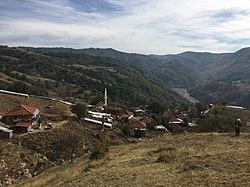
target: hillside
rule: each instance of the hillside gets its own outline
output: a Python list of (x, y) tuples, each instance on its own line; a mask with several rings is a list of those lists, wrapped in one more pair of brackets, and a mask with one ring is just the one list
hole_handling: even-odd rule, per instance
[[(0, 116), (4, 115), (5, 114), (11, 109), (21, 104), (30, 106), (37, 107), (42, 113), (47, 115), (48, 116), (62, 116), (60, 117), (66, 116), (71, 114), (70, 109), (70, 107), (64, 104), (54, 101), (46, 100), (33, 97), (28, 98), (15, 96), (11, 95), (4, 94), (0, 93), (0, 101), (1, 105), (0, 110)], [(50, 105), (54, 107), (52, 108), (48, 108), (46, 107)]]
[[(13, 48), (7, 48), (1, 47), (0, 56), (1, 63), (0, 68), (3, 73), (0, 76), (1, 88), (17, 89), (20, 91), (27, 90), (27, 84), (29, 87), (29, 93), (63, 97), (70, 101), (74, 98), (82, 99), (86, 102), (91, 103), (97, 96), (101, 97), (104, 87), (107, 87), (111, 100), (122, 105), (128, 105), (132, 103), (145, 105), (155, 99), (167, 106), (181, 105), (188, 102), (169, 89), (172, 88), (187, 88), (192, 97), (198, 100), (207, 103), (226, 103), (232, 105), (239, 105), (250, 108), (249, 100), (250, 84), (249, 72), (250, 68), (250, 48), (245, 48), (233, 53), (221, 53), (221, 54), (193, 52), (186, 52), (174, 55), (146, 55), (120, 52), (113, 49), (98, 49), (93, 48), (85, 49), (57, 48), (33, 48), (29, 47)], [(20, 80), (25, 83), (18, 86), (12, 83)]]
[(231, 64), (230, 65), (218, 73), (213, 77), (214, 80), (227, 81), (240, 81), (238, 80), (246, 81), (250, 81), (249, 73), (250, 69), (250, 48), (244, 48), (232, 54), (230, 58), (227, 62), (227, 64)]
[(66, 53), (85, 54), (94, 56), (99, 57), (106, 57), (114, 59), (118, 59), (118, 60), (123, 62), (134, 68), (138, 71), (143, 75), (152, 76), (152, 75), (161, 81), (162, 83), (172, 87), (188, 87), (196, 85), (199, 85), (204, 82), (204, 77), (194, 69), (189, 67), (183, 63), (181, 63), (177, 60), (167, 59), (161, 59), (156, 56), (152, 55), (145, 55), (133, 53), (126, 53), (114, 50), (115, 49), (102, 49), (96, 48), (82, 49), (74, 50), (76, 49), (60, 48), (25, 48), (27, 49), (44, 54), (48, 54), (48, 52), (59, 53)]
[(234, 53), (230, 54), (226, 57), (225, 55), (220, 61), (220, 63), (224, 63), (224, 65), (215, 64), (216, 66), (210, 70), (213, 71), (214, 69), (214, 74), (208, 79), (208, 83), (203, 85), (204, 86), (195, 87), (190, 90), (191, 95), (201, 101), (214, 103), (218, 102), (220, 103), (224, 102), (228, 104), (234, 105), (238, 105), (250, 108), (250, 102), (249, 104), (250, 98), (249, 94), (250, 92), (250, 79), (249, 75), (250, 67), (250, 48), (244, 48)]
[[(0, 103), (2, 103), (0, 110), (0, 115), (4, 114), (11, 108), (21, 104), (25, 104), (39, 108), (46, 121), (52, 122), (53, 128), (49, 130), (43, 129), (37, 130), (24, 134), (15, 134), (13, 138), (9, 140), (0, 140), (0, 185), (15, 184), (19, 186), (121, 186), (151, 186), (155, 185), (172, 186), (177, 182), (179, 186), (187, 186), (190, 184), (198, 186), (207, 185), (215, 186), (236, 184), (240, 186), (248, 185), (248, 181), (244, 180), (249, 177), (249, 161), (245, 159), (249, 157), (249, 126), (245, 125), (250, 119), (250, 114), (248, 110), (238, 110), (221, 108), (218, 112), (216, 119), (212, 111), (202, 117), (200, 122), (196, 121), (199, 126), (198, 132), (201, 132), (213, 130), (217, 132), (231, 132), (228, 134), (220, 134), (212, 133), (208, 134), (184, 133), (171, 136), (160, 132), (152, 131), (148, 131), (143, 139), (138, 139), (131, 137), (126, 137), (116, 125), (113, 129), (106, 129), (102, 131), (102, 127), (81, 121), (75, 117), (70, 111), (70, 107), (61, 103), (46, 100), (34, 97), (27, 98), (3, 94), (0, 94)], [(240, 117), (244, 124), (240, 138), (234, 137), (233, 130), (233, 119)], [(90, 160), (90, 155), (95, 148), (108, 150), (105, 157), (97, 161)], [(238, 170), (237, 174), (232, 174), (232, 170)], [(72, 155), (74, 158), (74, 162), (69, 162)], [(211, 121), (211, 125), (206, 123)], [(211, 128), (214, 124), (216, 127)], [(75, 154), (71, 154), (73, 150)]]
[(235, 105), (240, 105), (245, 107), (250, 108), (249, 100), (250, 86), (250, 79), (249, 75), (250, 67), (250, 48), (244, 48), (234, 53), (225, 53), (217, 54), (209, 53), (187, 52), (175, 55), (158, 56), (159, 58), (167, 60), (175, 60), (191, 68), (193, 68), (206, 77), (206, 82), (200, 85), (188, 88), (192, 96), (201, 101), (208, 103), (220, 103), (224, 102), (228, 104)]
[(209, 102), (212, 103), (225, 103), (229, 105), (237, 105), (242, 106), (248, 108), (250, 108), (250, 94), (249, 96), (250, 90), (250, 83), (249, 81), (245, 81), (225, 82), (219, 81), (221, 82), (212, 82), (200, 87), (195, 87), (191, 89), (189, 89), (189, 91), (193, 97), (194, 97), (200, 101), (207, 103)]
[(106, 57), (89, 55), (75, 52), (78, 50), (69, 49), (61, 51), (56, 48), (52, 49), (44, 49), (38, 53), (38, 50), (33, 49), (15, 48), (11, 48), (4, 46), (0, 46), (0, 62), (1, 82), (0, 89), (5, 89), (37, 95), (50, 96), (65, 98), (69, 100), (76, 98), (82, 99), (86, 102), (92, 102), (97, 95), (102, 95), (104, 88), (108, 89), (109, 98), (114, 102), (127, 105), (143, 105), (147, 104), (154, 99), (166, 105), (179, 105), (188, 102), (183, 98), (167, 87), (151, 74), (145, 74), (132, 67), (128, 63), (115, 59)]
[[(20, 133), (15, 131), (13, 137), (10, 139), (4, 139), (0, 138), (0, 186), (10, 184), (15, 184), (33, 177), (41, 173), (49, 168), (63, 164), (72, 158), (73, 155), (74, 158), (88, 154), (92, 151), (94, 146), (99, 145), (102, 140), (99, 135), (102, 128), (101, 126), (88, 123), (80, 120), (73, 115), (70, 111), (70, 106), (54, 101), (38, 98), (32, 96), (28, 98), (4, 94), (0, 94), (0, 101), (1, 105), (0, 110), (0, 116), (6, 114), (7, 112), (21, 104), (38, 108), (40, 111), (42, 124), (42, 128), (38, 129), (33, 129), (28, 133)], [(128, 142), (127, 140), (121, 132), (117, 130), (104, 131), (103, 136), (109, 140), (109, 145), (120, 145)], [(50, 123), (52, 128), (47, 130), (46, 126)], [(73, 149), (74, 155), (70, 154)]]
[[(249, 58), (250, 48), (244, 48), (234, 53), (217, 53), (219, 54), (203, 52), (186, 52), (174, 55), (145, 55), (130, 53), (132, 54), (117, 51), (113, 49), (97, 49), (93, 48), (85, 49), (80, 49), (76, 51), (72, 49), (66, 49), (61, 48), (52, 50), (64, 52), (68, 51), (80, 54), (87, 54), (97, 56), (109, 57), (114, 59), (118, 59), (128, 64), (144, 75), (149, 75), (154, 77), (162, 83), (171, 87), (186, 88), (190, 91), (191, 95), (197, 99), (206, 103), (220, 102), (219, 103), (225, 102), (232, 105), (241, 105), (250, 109), (249, 99), (250, 83), (249, 85), (250, 56)], [(45, 53), (46, 49), (41, 48), (37, 49), (32, 48), (31, 50)]]
[(189, 67), (177, 60), (173, 59), (162, 59), (155, 55), (151, 55), (131, 54), (119, 52), (111, 49), (95, 49), (92, 48), (88, 49), (84, 49), (83, 51), (88, 54), (100, 55), (105, 56), (114, 57), (124, 61), (128, 62), (139, 69), (145, 69), (145, 71), (152, 73), (156, 77), (162, 81), (166, 84), (172, 87), (184, 87), (184, 88), (196, 85), (201, 85), (204, 81), (204, 77), (197, 71)]
[(170, 136), (163, 136), (153, 140), (134, 144), (118, 146), (111, 148), (108, 154), (104, 159), (97, 161), (89, 161), (84, 157), (78, 160), (73, 164), (55, 168), (20, 185), (24, 187), (35, 186), (129, 186), (250, 186), (250, 163), (249, 159), (250, 153), (249, 142), (250, 144), (250, 138), (249, 134), (243, 134), (238, 138), (232, 136), (232, 134), (224, 134), (210, 133), (208, 134), (193, 134)]
[(208, 79), (209, 79), (219, 72), (223, 70), (231, 64), (227, 62), (229, 58), (233, 55), (229, 53), (225, 53), (217, 54), (205, 52), (204, 53), (198, 52), (184, 52), (179, 54), (174, 55), (156, 56), (159, 58), (167, 60), (174, 60), (186, 65), (187, 66), (191, 68), (193, 68), (202, 74)]

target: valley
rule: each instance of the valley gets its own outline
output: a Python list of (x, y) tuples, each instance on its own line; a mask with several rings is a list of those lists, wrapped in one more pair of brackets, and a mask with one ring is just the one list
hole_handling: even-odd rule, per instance
[[(0, 139), (0, 181), (2, 185), (35, 186), (186, 186), (250, 186), (249, 175), (249, 142), (250, 100), (249, 96), (250, 88), (248, 72), (249, 66), (249, 55), (248, 48), (240, 50), (234, 53), (224, 53), (220, 54), (187, 52), (175, 55), (146, 55), (131, 53), (125, 53), (111, 49), (99, 49), (41, 48), (0, 46), (0, 89), (22, 93), (20, 96), (0, 93), (0, 116), (4, 118), (8, 112), (18, 106), (37, 109), (41, 112), (40, 128), (28, 129), (24, 123), (18, 126), (18, 117), (12, 120), (16, 123), (9, 128), (26, 128), (27, 132), (23, 133), (14, 130), (14, 134), (9, 134), (10, 139)], [(243, 121), (241, 137), (234, 137), (234, 122), (238, 117)], [(87, 122), (85, 119), (98, 120), (99, 125)], [(227, 107), (228, 105), (241, 106), (235, 109)], [(110, 120), (109, 129), (103, 124)], [(6, 121), (2, 120), (1, 125), (7, 127)], [(81, 106), (76, 111), (72, 110), (76, 106)], [(238, 66), (245, 67), (241, 70)], [(16, 154), (11, 154), (16, 150)]]
[(0, 187), (14, 186), (19, 187), (118, 187), (250, 187), (250, 73), (250, 0), (231, 1), (163, 0), (119, 0), (0, 0)]
[(173, 88), (173, 90), (185, 98), (190, 102), (193, 103), (195, 103), (200, 102), (198, 100), (190, 96), (190, 93), (188, 93), (188, 90), (183, 88)]

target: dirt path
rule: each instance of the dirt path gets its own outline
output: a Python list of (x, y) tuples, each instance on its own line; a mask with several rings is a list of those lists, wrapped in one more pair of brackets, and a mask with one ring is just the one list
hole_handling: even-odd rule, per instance
[(65, 121), (53, 122), (52, 124), (53, 128), (57, 128), (60, 127), (65, 124), (69, 122), (68, 120), (63, 120)]

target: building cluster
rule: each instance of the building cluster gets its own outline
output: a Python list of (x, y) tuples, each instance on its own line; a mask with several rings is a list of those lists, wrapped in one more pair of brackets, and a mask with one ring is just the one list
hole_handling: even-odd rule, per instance
[[(124, 109), (114, 106), (108, 106), (107, 99), (107, 91), (105, 88), (104, 97), (104, 102), (100, 101), (95, 105), (88, 105), (89, 109), (89, 115), (85, 119), (86, 121), (101, 125), (103, 125), (103, 127), (107, 127), (112, 128), (114, 124), (120, 127), (122, 127), (127, 134), (136, 137), (141, 137), (145, 135), (147, 131), (162, 131), (171, 134), (170, 131), (173, 131), (173, 128), (178, 129), (176, 128), (181, 128), (186, 125), (184, 121), (172, 114), (170, 110), (166, 110), (157, 116), (159, 117), (161, 122), (155, 120), (151, 115), (150, 111), (148, 111), (147, 106), (142, 106), (138, 107), (132, 111), (126, 110), (122, 110)], [(114, 122), (115, 119), (115, 124)]]
[(32, 130), (30, 129), (36, 128), (40, 128), (40, 110), (36, 108), (30, 106), (24, 105), (20, 105), (16, 107), (7, 112), (6, 114), (1, 117), (0, 132), (0, 138), (10, 138), (13, 136), (13, 132), (18, 132), (22, 133), (23, 132), (28, 132)]
[[(111, 129), (115, 126), (120, 127), (129, 135), (136, 137), (141, 137), (145, 135), (147, 131), (162, 131), (170, 134), (173, 126), (183, 125), (184, 121), (172, 114), (169, 109), (157, 115), (158, 120), (152, 117), (146, 106), (138, 107), (132, 111), (126, 110), (116, 106), (108, 106), (107, 90), (105, 88), (104, 97), (104, 102), (100, 102), (95, 105), (87, 105), (89, 109), (87, 117), (84, 118), (85, 121), (99, 125), (102, 125), (103, 128), (107, 127)], [(2, 116), (0, 127), (0, 137), (5, 138), (10, 138), (13, 136), (13, 132), (21, 132), (23, 133), (32, 131), (32, 129), (39, 129), (41, 126), (40, 114), (40, 110), (36, 108), (30, 106), (24, 105), (20, 105), (12, 109)]]
[[(88, 117), (84, 118), (86, 122), (91, 122), (96, 124), (103, 125), (103, 127), (113, 128), (113, 126), (119, 127), (123, 128), (127, 135), (138, 137), (144, 137), (147, 131), (161, 131), (170, 134), (171, 126), (184, 126), (184, 121), (172, 114), (170, 110), (166, 110), (157, 116), (162, 120), (160, 124), (151, 116), (150, 112), (145, 109), (145, 107), (139, 107), (133, 111), (118, 109), (118, 107), (108, 107), (110, 106), (105, 107), (99, 103), (95, 106), (90, 106), (88, 113)], [(114, 110), (112, 114), (103, 111), (110, 111), (110, 108)], [(116, 110), (113, 109), (116, 108)]]

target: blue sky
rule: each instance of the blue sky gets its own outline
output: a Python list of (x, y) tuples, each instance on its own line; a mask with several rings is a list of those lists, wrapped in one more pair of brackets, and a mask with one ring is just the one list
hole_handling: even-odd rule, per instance
[(12, 46), (29, 46), (85, 48), (91, 47), (104, 48), (113, 48), (122, 51), (149, 54), (161, 54), (178, 53), (186, 51), (231, 52), (250, 45), (250, 0), (211, 0), (207, 1), (201, 0), (0, 0), (0, 44)]

